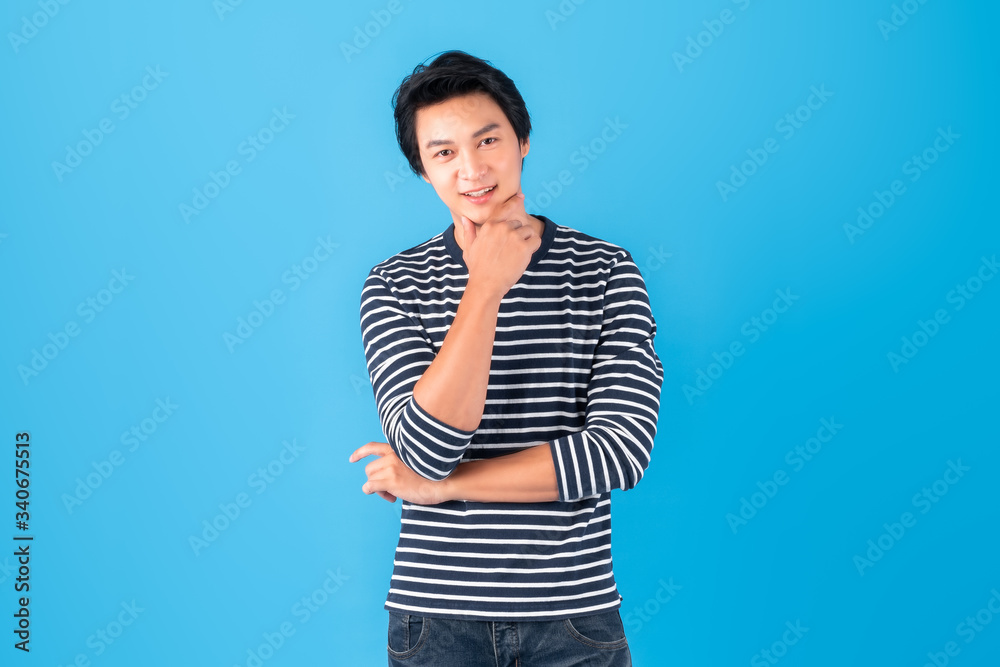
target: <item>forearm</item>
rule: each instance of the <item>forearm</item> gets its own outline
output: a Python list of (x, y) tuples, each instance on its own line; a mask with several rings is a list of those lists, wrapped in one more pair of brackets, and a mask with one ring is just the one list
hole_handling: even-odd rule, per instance
[(539, 502), (556, 501), (559, 497), (555, 469), (549, 444), (545, 443), (511, 454), (494, 458), (460, 463), (449, 477), (440, 482), (444, 500), (461, 500), (479, 502)]
[(413, 397), (423, 409), (437, 419), (458, 429), (470, 431), (478, 427), (484, 411), (495, 334), (501, 297), (489, 290), (470, 283), (463, 294), (454, 319), (436, 357), (414, 386)]

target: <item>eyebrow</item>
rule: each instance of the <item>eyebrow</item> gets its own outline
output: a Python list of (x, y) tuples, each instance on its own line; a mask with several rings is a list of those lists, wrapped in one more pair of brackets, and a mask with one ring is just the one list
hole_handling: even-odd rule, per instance
[[(499, 123), (491, 123), (472, 134), (472, 138), (476, 138), (484, 134), (500, 128)], [(445, 145), (453, 143), (452, 140), (444, 139), (435, 139), (427, 142), (425, 148), (431, 148), (440, 145)]]

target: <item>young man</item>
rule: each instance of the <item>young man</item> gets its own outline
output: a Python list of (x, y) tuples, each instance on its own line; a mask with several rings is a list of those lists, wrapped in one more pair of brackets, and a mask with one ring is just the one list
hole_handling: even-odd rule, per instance
[(530, 117), (512, 80), (485, 61), (451, 50), (406, 76), (393, 97), (397, 139), (414, 172), (432, 185), (451, 215), (452, 224), (443, 232), (372, 267), (364, 285), (360, 305), (362, 340), (380, 419), (388, 443), (370, 442), (353, 452), (351, 462), (376, 455), (367, 465), (363, 492), (402, 502), (402, 522), (387, 601), (389, 664), (438, 667), (488, 665), (631, 665), (630, 655), (619, 613), (621, 602), (611, 567), (610, 490), (633, 488), (648, 465), (656, 429), (663, 369), (653, 345), (656, 328), (642, 277), (628, 250), (525, 211), (520, 176), (529, 147)]

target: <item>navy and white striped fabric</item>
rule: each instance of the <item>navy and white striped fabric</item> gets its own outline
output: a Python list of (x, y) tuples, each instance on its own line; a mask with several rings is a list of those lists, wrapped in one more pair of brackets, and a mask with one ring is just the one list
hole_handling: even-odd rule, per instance
[(381, 424), (389, 444), (405, 464), (427, 479), (442, 480), (462, 461), (490, 458), (549, 442), (557, 474), (559, 501), (542, 503), (487, 503), (452, 501), (428, 507), (403, 501), (400, 535), (385, 609), (426, 616), (486, 620), (553, 620), (618, 608), (621, 602), (611, 568), (610, 490), (633, 488), (648, 467), (656, 429), (663, 369), (653, 345), (656, 327), (642, 277), (628, 250), (535, 215), (546, 224), (541, 243), (523, 275), (504, 297), (499, 310), (484, 415), (476, 431), (459, 430), (430, 415), (413, 398), (412, 389), (439, 350), (454, 318), (469, 275), (453, 227), (374, 266), (363, 285), (360, 308), (362, 340)]

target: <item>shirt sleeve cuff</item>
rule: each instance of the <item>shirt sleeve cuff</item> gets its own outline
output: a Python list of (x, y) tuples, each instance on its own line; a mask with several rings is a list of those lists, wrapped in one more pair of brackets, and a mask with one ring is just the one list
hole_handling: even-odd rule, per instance
[(457, 428), (446, 423), (428, 413), (417, 401), (414, 395), (410, 397), (413, 408), (412, 415), (419, 426), (432, 436), (447, 444), (465, 446), (475, 433), (475, 429), (468, 431)]

